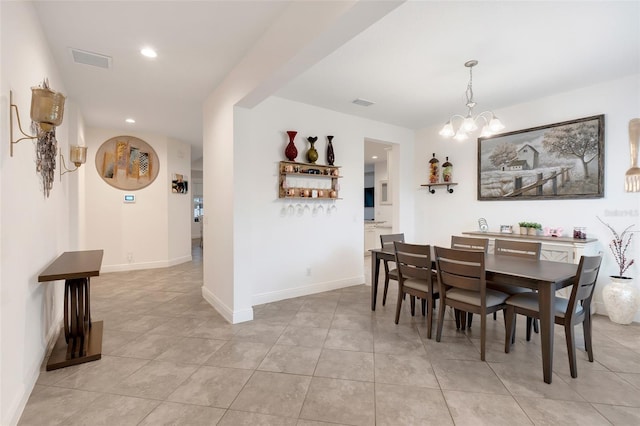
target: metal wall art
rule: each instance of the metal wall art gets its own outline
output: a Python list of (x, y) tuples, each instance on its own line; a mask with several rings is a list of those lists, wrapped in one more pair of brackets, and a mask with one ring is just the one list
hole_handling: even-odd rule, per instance
[(138, 190), (150, 185), (157, 177), (159, 170), (159, 160), (157, 154), (149, 144), (138, 138), (130, 136), (118, 136), (108, 140), (101, 145), (96, 154), (96, 169), (103, 180), (113, 187), (124, 190)]

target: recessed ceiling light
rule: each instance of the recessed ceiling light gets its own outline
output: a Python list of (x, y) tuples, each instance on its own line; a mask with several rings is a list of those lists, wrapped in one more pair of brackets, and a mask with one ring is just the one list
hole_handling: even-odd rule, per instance
[(375, 156), (370, 157), (375, 160), (376, 159), (378, 159), (378, 156), (374, 155)]
[(125, 121), (128, 123), (132, 123), (131, 124), (135, 123), (135, 120), (131, 118), (127, 118)]
[(141, 49), (140, 53), (144, 56), (149, 58), (153, 58), (157, 57), (157, 54), (155, 50), (151, 48), (147, 47), (142, 49)]

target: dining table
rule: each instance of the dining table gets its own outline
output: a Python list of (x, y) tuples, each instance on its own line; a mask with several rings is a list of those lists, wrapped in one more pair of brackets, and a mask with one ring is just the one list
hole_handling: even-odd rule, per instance
[[(485, 254), (485, 268), (487, 281), (519, 287), (529, 288), (537, 291), (540, 310), (540, 334), (543, 365), (543, 377), (545, 382), (550, 384), (552, 380), (554, 333), (555, 319), (555, 304), (556, 290), (572, 285), (576, 277), (578, 268), (578, 264), (515, 257)], [(392, 249), (386, 248), (371, 249), (371, 309), (375, 312), (376, 305), (380, 264), (381, 260), (395, 260), (395, 255)]]

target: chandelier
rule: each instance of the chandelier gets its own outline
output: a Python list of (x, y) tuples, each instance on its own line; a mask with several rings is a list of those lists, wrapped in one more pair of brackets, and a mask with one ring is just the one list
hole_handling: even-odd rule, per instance
[[(456, 140), (461, 141), (468, 139), (470, 133), (478, 129), (478, 122), (484, 123), (480, 137), (490, 136), (506, 128), (493, 112), (489, 111), (482, 112), (474, 116), (472, 111), (476, 105), (473, 95), (472, 82), (472, 68), (478, 64), (478, 60), (469, 60), (464, 65), (469, 69), (470, 79), (465, 93), (467, 102), (466, 105), (468, 109), (466, 117), (455, 113), (439, 132), (440, 135), (447, 138), (452, 137)], [(453, 128), (457, 121), (457, 129)]]

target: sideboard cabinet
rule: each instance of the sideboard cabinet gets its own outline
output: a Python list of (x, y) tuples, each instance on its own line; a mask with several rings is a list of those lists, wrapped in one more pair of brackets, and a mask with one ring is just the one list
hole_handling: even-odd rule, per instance
[(505, 233), (473, 231), (469, 231), (462, 234), (472, 237), (489, 239), (489, 252), (493, 254), (493, 248), (495, 244), (495, 239), (499, 239), (521, 241), (541, 242), (541, 259), (546, 260), (569, 263), (579, 263), (581, 255), (593, 255), (597, 254), (597, 239), (593, 238), (581, 239), (577, 239), (565, 237), (554, 237), (525, 235)]

